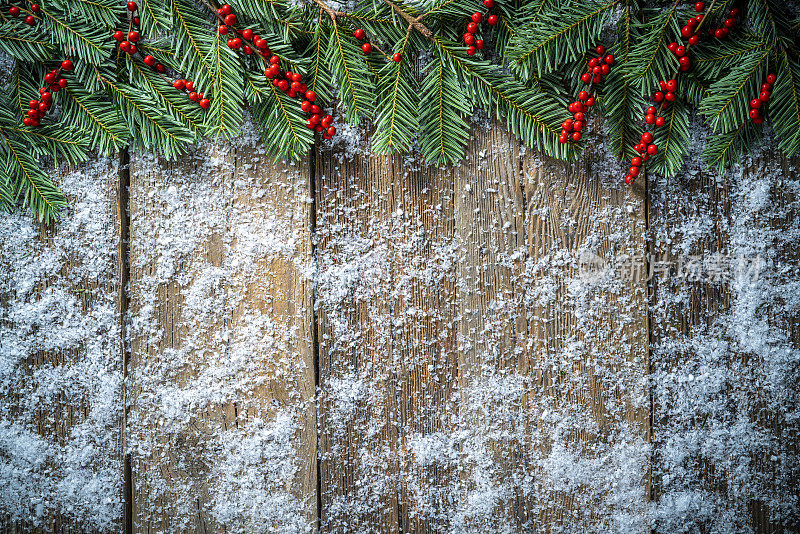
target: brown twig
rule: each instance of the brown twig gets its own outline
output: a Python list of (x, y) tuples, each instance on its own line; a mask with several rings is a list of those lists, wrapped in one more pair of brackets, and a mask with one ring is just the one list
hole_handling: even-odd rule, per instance
[(317, 4), (321, 7), (320, 8), (328, 14), (335, 23), (337, 17), (342, 14), (334, 10), (323, 1), (321, 0), (312, 0)]
[(429, 39), (433, 39), (433, 33), (423, 24), (417, 19), (416, 19), (404, 11), (390, 0), (383, 0), (388, 5), (407, 22), (409, 23), (409, 30), (413, 28), (420, 32), (424, 36)]

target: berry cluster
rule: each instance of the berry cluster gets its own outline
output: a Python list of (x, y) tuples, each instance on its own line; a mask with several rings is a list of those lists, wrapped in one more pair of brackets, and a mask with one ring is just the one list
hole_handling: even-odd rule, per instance
[(59, 76), (62, 70), (67, 71), (73, 70), (74, 66), (71, 60), (67, 59), (62, 61), (61, 66), (49, 72), (44, 79), (46, 85), (40, 88), (40, 100), (30, 100), (27, 115), (22, 121), (23, 125), (31, 127), (36, 127), (40, 125), (40, 121), (52, 105), (52, 93), (57, 92), (62, 89), (67, 87), (67, 80)]
[[(355, 38), (360, 41), (365, 41), (367, 38), (365, 31), (361, 28), (357, 28), (354, 32)], [(369, 42), (362, 43), (362, 51), (367, 55), (371, 54), (371, 53), (375, 47)], [(391, 60), (398, 63), (402, 61), (402, 55), (399, 51), (393, 54)]]
[(602, 82), (603, 76), (608, 75), (610, 71), (610, 67), (614, 64), (615, 60), (614, 56), (610, 54), (604, 55), (606, 51), (605, 46), (599, 45), (596, 49), (598, 56), (588, 60), (587, 65), (587, 71), (581, 75), (581, 80), (587, 84), (596, 84)]
[(217, 14), (221, 23), (218, 27), (218, 31), (220, 35), (227, 35), (233, 31), (233, 36), (227, 39), (227, 46), (234, 50), (240, 50), (246, 55), (252, 55), (257, 51), (264, 59), (269, 58), (272, 53), (267, 41), (259, 35), (254, 33), (252, 29), (246, 29), (242, 30), (235, 28), (237, 21), (237, 17), (234, 13), (230, 5), (226, 4), (217, 9)]
[[(475, 55), (477, 51), (484, 48), (484, 41), (477, 36), (479, 28), (479, 24), (484, 21), (484, 13), (476, 12), (471, 15), (471, 21), (467, 23), (466, 31), (463, 35), (463, 41), (468, 46), (467, 50), (467, 54), (471, 56)], [(485, 18), (486, 23), (491, 26), (497, 25), (499, 19), (496, 14), (488, 14)], [(494, 0), (484, 0), (484, 6), (489, 9), (493, 8), (495, 4)]]
[(306, 123), (307, 127), (323, 134), (324, 139), (331, 139), (336, 133), (336, 128), (332, 124), (333, 118), (330, 114), (322, 115), (322, 108), (313, 103), (316, 99), (316, 94), (312, 91), (307, 91), (305, 95), (306, 99), (301, 104), (301, 110), (310, 115)]
[[(674, 78), (666, 81), (660, 81), (660, 90), (653, 94), (652, 100), (661, 105), (657, 108), (651, 105), (647, 108), (645, 114), (645, 124), (659, 128), (665, 126), (666, 122), (664, 117), (659, 113), (677, 99), (678, 82)], [(656, 155), (659, 149), (657, 145), (653, 143), (653, 133), (645, 131), (642, 135), (639, 142), (633, 147), (638, 156), (633, 157), (631, 161), (631, 166), (624, 180), (626, 184), (631, 184), (640, 173), (640, 169), (649, 158)]]
[(210, 101), (203, 92), (197, 92), (194, 82), (183, 79), (178, 79), (173, 82), (173, 86), (178, 90), (183, 92), (184, 91), (188, 94), (188, 98), (193, 101), (198, 103), (202, 109), (208, 109), (210, 106)]
[(749, 115), (754, 124), (762, 124), (764, 121), (762, 108), (768, 101), (771, 95), (771, 89), (776, 80), (776, 74), (769, 74), (766, 78), (766, 82), (762, 84), (760, 93), (757, 99), (756, 97), (750, 101), (750, 110)]
[(581, 81), (588, 85), (587, 89), (579, 91), (578, 100), (569, 104), (568, 111), (573, 114), (572, 118), (565, 120), (562, 124), (562, 128), (559, 138), (560, 144), (565, 144), (571, 140), (577, 143), (582, 138), (582, 131), (586, 124), (586, 113), (595, 103), (595, 96), (589, 92), (593, 84), (600, 83), (605, 75), (609, 74), (611, 66), (616, 62), (612, 54), (605, 55), (606, 49), (600, 44), (596, 49), (598, 56), (590, 58), (587, 63), (588, 70), (581, 75)]
[[(25, 23), (30, 26), (34, 26), (37, 22), (38, 19), (32, 14), (41, 12), (41, 7), (37, 4), (33, 3), (35, 4), (31, 4), (30, 9), (31, 13), (25, 17)], [(15, 18), (19, 16), (22, 10), (17, 6), (11, 6), (9, 9), (9, 14)]]
[[(710, 28), (708, 32), (709, 37), (715, 37), (718, 39), (722, 40), (728, 37), (729, 32), (736, 24), (736, 20), (739, 14), (739, 9), (734, 8), (730, 10), (728, 18), (725, 19), (722, 26), (718, 28)], [(702, 2), (698, 3), (702, 5)]]

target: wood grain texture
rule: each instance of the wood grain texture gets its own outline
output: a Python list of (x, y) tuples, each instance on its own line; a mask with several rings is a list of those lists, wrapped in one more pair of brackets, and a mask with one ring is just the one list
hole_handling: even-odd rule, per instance
[(135, 532), (250, 532), (271, 529), (284, 532), (314, 531), (316, 516), (316, 456), (311, 291), (308, 275), (311, 255), (309, 192), (310, 173), (307, 166), (287, 167), (269, 163), (262, 149), (241, 143), (232, 147), (204, 145), (177, 165), (140, 156), (133, 160), (131, 176), (131, 306), (132, 316), (131, 407), (127, 432), (132, 458), (134, 499), (133, 520)]
[(0, 521), (0, 532), (108, 532), (120, 529), (122, 517), (122, 453), (119, 439), (123, 413), (122, 380), (122, 359), (119, 353), (121, 318), (116, 302), (121, 289), (119, 281), (120, 217), (117, 202), (119, 170), (111, 159), (89, 161), (78, 168), (58, 167), (52, 175), (63, 191), (68, 202), (60, 221), (48, 227), (35, 222), (25, 210), (3, 215), (3, 231), (11, 230), (0, 249), (0, 352), (3, 356), (3, 393), (0, 410), (4, 432), (0, 449), (3, 477), (0, 493), (4, 515)]
[(528, 337), (525, 349), (529, 361), (532, 386), (527, 401), (531, 415), (531, 462), (536, 466), (535, 515), (538, 528), (546, 532), (604, 531), (646, 532), (649, 528), (647, 518), (648, 477), (649, 405), (647, 385), (648, 363), (646, 273), (631, 269), (645, 260), (645, 205), (641, 189), (621, 186), (615, 169), (602, 167), (594, 153), (583, 154), (581, 164), (567, 165), (528, 151), (522, 159), (526, 205), (528, 284), (526, 293)]

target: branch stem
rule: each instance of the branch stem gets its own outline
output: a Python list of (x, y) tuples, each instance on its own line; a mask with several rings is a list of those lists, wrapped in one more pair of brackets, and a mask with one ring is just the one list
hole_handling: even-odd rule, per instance
[(417, 19), (411, 16), (390, 0), (383, 0), (388, 5), (409, 24), (409, 29), (413, 28), (420, 32), (424, 36), (429, 39), (433, 39), (433, 32), (429, 29)]

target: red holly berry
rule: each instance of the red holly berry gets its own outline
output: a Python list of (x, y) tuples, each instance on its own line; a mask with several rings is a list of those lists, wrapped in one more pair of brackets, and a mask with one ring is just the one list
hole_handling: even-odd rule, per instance
[(483, 16), (480, 12), (476, 12), (471, 16), (472, 21), (478, 24), (483, 21)]
[(585, 105), (589, 107), (593, 106), (595, 103), (595, 98), (593, 97), (589, 97), (586, 102)]
[(735, 18), (737, 17), (739, 13), (739, 9), (738, 8), (734, 8), (729, 12), (729, 16)]
[(714, 31), (714, 36), (719, 39), (723, 39), (725, 35), (725, 33), (724, 29), (720, 28)]
[(629, 170), (629, 175), (634, 177), (638, 176), (639, 172), (640, 172), (639, 167), (635, 166), (631, 166)]
[(654, 124), (656, 119), (656, 116), (653, 114), (647, 114), (645, 117), (645, 122), (650, 125)]
[(23, 125), (28, 126), (32, 126), (33, 124), (33, 120), (29, 117), (24, 117), (22, 121)]
[(127, 9), (132, 12), (136, 11), (138, 8), (138, 6), (136, 2), (134, 1), (128, 1), (127, 4)]
[(476, 48), (480, 50), (484, 48), (484, 41), (481, 39), (476, 39), (475, 44)]
[(309, 120), (310, 123), (315, 126), (319, 124), (320, 120), (320, 118), (319, 114), (312, 114)]
[(463, 40), (465, 44), (469, 45), (473, 45), (475, 41), (475, 36), (471, 33), (465, 33), (463, 36)]
[(195, 101), (197, 100), (198, 96), (196, 92), (190, 92), (189, 95), (188, 94), (190, 100)]
[(369, 43), (365, 43), (362, 45), (362, 49), (365, 54), (370, 54), (372, 50), (372, 45)]
[(699, 39), (698, 35), (692, 35), (688, 40), (688, 44), (692, 46), (694, 46), (698, 44), (699, 43)]
[(240, 38), (233, 38), (228, 40), (228, 46), (233, 49), (237, 49), (241, 48), (242, 44), (242, 42)]
[(20, 13), (20, 8), (16, 6), (11, 6), (9, 9), (9, 14), (13, 17), (18, 17)]
[(467, 32), (473, 34), (477, 33), (478, 29), (478, 25), (474, 22), (470, 22), (467, 26)]
[(473, 56), (476, 54), (477, 50), (478, 49), (474, 46), (469, 46), (467, 49), (467, 53), (469, 56)]
[(653, 155), (657, 154), (658, 150), (658, 149), (657, 145), (653, 144), (651, 144), (647, 149), (647, 153), (652, 156)]
[(686, 52), (686, 48), (683, 46), (678, 46), (675, 51), (675, 55), (679, 57), (681, 57), (685, 56)]
[(589, 95), (587, 91), (583, 90), (581, 91), (580, 91), (578, 96), (579, 100), (584, 101), (588, 99)]
[(681, 36), (685, 38), (687, 38), (691, 36), (694, 32), (692, 28), (689, 25), (682, 27), (681, 32)]
[(695, 11), (697, 12), (701, 12), (704, 10), (705, 6), (704, 2), (700, 1), (702, 2), (697, 2), (694, 7)]
[(232, 13), (233, 11), (232, 7), (230, 5), (226, 4), (220, 7), (220, 9), (223, 15), (225, 16)]
[(494, 0), (484, 0), (484, 2), (483, 2), (485, 7), (490, 8), (494, 7), (495, 3), (494, 4)]
[(118, 30), (114, 32), (113, 37), (116, 41), (120, 42), (124, 40), (125, 36), (124, 32)]
[(759, 96), (759, 98), (762, 102), (766, 102), (768, 101), (770, 97), (770, 93), (767, 91), (762, 91)]
[(768, 74), (767, 78), (766, 79), (767, 83), (772, 84), (774, 84), (776, 81), (776, 75), (774, 74)]
[(140, 36), (138, 32), (134, 30), (128, 33), (128, 38), (127, 40), (134, 43), (137, 42), (140, 38)]
[(333, 117), (331, 115), (327, 115), (323, 117), (321, 121), (321, 125), (325, 128), (327, 128), (331, 125), (333, 121)]
[(313, 103), (316, 100), (317, 96), (314, 91), (307, 91), (305, 95), (305, 99), (308, 101)]
[(247, 55), (251, 55), (254, 51), (249, 45), (245, 44), (244, 44), (242, 49), (245, 54)]
[(132, 23), (133, 25), (138, 27), (140, 24), (140, 17), (136, 16), (134, 18), (133, 16)]
[(33, 16), (29, 15), (28, 15), (25, 20), (26, 24), (30, 25), (31, 26), (35, 25), (35, 19)]
[(305, 101), (301, 102), (301, 106), (300, 106), (302, 111), (308, 113), (311, 107), (311, 102), (307, 100), (303, 100)]
[(173, 85), (176, 89), (181, 91), (185, 89), (186, 84), (186, 80), (180, 79), (173, 81)]
[(495, 14), (491, 15), (487, 18), (487, 23), (491, 26), (493, 26), (497, 24), (498, 23), (498, 19), (497, 15), (493, 15)]
[(598, 66), (599, 65), (599, 61), (598, 58), (591, 58), (588, 62), (588, 64), (587, 64), (590, 69), (592, 69)]
[(685, 71), (687, 71), (691, 66), (691, 60), (689, 56), (684, 56), (679, 59), (680, 70)]
[(657, 117), (656, 118), (655, 125), (658, 127), (662, 127), (665, 125), (665, 121), (664, 117), (659, 116)]
[(590, 83), (592, 78), (592, 74), (590, 73), (585, 73), (581, 76), (581, 80), (585, 83)]
[(672, 79), (671, 79), (666, 82), (665, 87), (666, 91), (673, 92), (675, 92), (677, 88), (677, 84), (676, 80)]
[(166, 69), (165, 68), (163, 64), (159, 63), (157, 63), (155, 67), (156, 71), (160, 73), (164, 73)]
[(580, 140), (582, 136), (580, 132), (578, 131), (576, 131), (572, 133), (572, 140), (577, 142), (578, 141)]
[(326, 132), (329, 137), (333, 137), (336, 133), (336, 128), (333, 126), (329, 126), (326, 131)]
[(280, 63), (280, 59), (278, 56), (274, 55), (270, 57), (270, 63), (274, 65), (278, 65)]
[(63, 60), (61, 65), (61, 69), (65, 71), (72, 71), (74, 67), (73, 63), (71, 60), (67, 59)]
[(29, 107), (30, 109), (34, 109), (38, 107), (39, 101), (35, 100), (30, 100), (29, 103)]
[(641, 137), (641, 142), (644, 144), (648, 144), (652, 142), (653, 138), (652, 134), (649, 132), (644, 132)]
[(354, 35), (356, 39), (360, 40), (364, 40), (366, 37), (364, 30), (360, 28), (359, 28), (355, 30)]
[(610, 54), (605, 57), (605, 63), (608, 65), (613, 65), (615, 61), (615, 57), (612, 55)]
[(676, 96), (674, 92), (669, 91), (669, 92), (666, 93), (664, 99), (668, 102), (673, 102), (676, 98)]
[(155, 59), (152, 55), (148, 55), (146, 56), (145, 56), (143, 61), (147, 66), (151, 66), (155, 65), (156, 60)]
[(393, 61), (398, 63), (402, 61), (402, 54), (398, 52), (393, 54), (392, 59)]
[(583, 128), (585, 124), (585, 122), (583, 121), (577, 120), (573, 122), (572, 129), (576, 132), (580, 132)]
[(668, 50), (669, 48), (670, 52), (675, 53), (679, 45), (677, 42), (672, 42), (668, 45)]
[(237, 18), (235, 14), (231, 13), (231, 14), (225, 16), (224, 21), (224, 23), (228, 26), (232, 26), (236, 24), (237, 20)]
[(314, 114), (319, 115), (323, 112), (322, 111), (321, 107), (315, 104), (312, 104), (311, 109), (311, 113)]
[(755, 108), (750, 110), (749, 115), (751, 119), (756, 119), (760, 117), (760, 112), (759, 110)]
[(66, 88), (68, 84), (67, 80), (63, 78), (60, 78), (57, 82), (60, 88)]
[(573, 121), (572, 119), (566, 119), (562, 124), (562, 129), (566, 131), (570, 131), (572, 129)]
[(733, 27), (734, 26), (736, 21), (732, 18), (729, 18), (724, 21), (724, 26), (729, 29)]
[(195, 83), (194, 85), (193, 81), (185, 81), (185, 87), (188, 92), (191, 92), (195, 90)]
[(218, 33), (221, 35), (226, 35), (228, 32), (228, 27), (225, 25), (219, 25), (218, 28)]
[(128, 52), (130, 49), (131, 44), (127, 41), (126, 42), (125, 40), (121, 42), (119, 46), (120, 50), (124, 52)]
[(598, 45), (596, 48), (596, 50), (597, 54), (603, 56), (601, 55), (605, 54), (606, 49), (605, 48), (603, 45)]
[(637, 167), (641, 166), (642, 162), (642, 159), (639, 157), (633, 157), (631, 160), (631, 166)]
[(663, 102), (664, 98), (664, 94), (660, 91), (656, 92), (651, 99), (657, 103)]
[(41, 9), (39, 5), (34, 3), (34, 4), (31, 5), (31, 11), (35, 13), (39, 13)]

